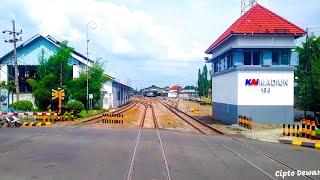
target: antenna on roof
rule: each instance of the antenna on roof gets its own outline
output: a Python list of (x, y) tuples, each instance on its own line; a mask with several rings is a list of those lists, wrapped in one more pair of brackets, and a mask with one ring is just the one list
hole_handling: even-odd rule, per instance
[(244, 14), (254, 6), (257, 2), (257, 0), (241, 0), (241, 16)]

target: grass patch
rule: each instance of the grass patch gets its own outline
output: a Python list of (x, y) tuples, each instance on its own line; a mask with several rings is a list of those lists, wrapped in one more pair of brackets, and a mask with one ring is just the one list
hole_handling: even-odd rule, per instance
[[(316, 129), (315, 131), (316, 133), (316, 137), (320, 138), (320, 129)], [(300, 132), (299, 135), (299, 137), (302, 137), (302, 132)], [(300, 129), (300, 131), (301, 131), (301, 130)], [(311, 132), (311, 131), (310, 130), (310, 132)], [(286, 133), (287, 135), (287, 132)]]
[(242, 131), (246, 131), (240, 128), (232, 128), (231, 131), (235, 131), (237, 133), (241, 133)]
[(202, 102), (208, 103), (212, 103), (212, 99), (206, 99), (202, 100)]
[(94, 115), (93, 112), (95, 111), (97, 114), (102, 112), (105, 110), (87, 110), (89, 111), (85, 110), (82, 110), (79, 114), (80, 118), (83, 117), (88, 117)]

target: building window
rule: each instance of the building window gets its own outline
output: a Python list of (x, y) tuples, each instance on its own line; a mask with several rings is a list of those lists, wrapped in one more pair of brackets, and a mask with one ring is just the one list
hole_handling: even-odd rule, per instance
[(228, 69), (232, 67), (233, 65), (233, 54), (229, 54), (227, 57), (227, 67)]
[(214, 62), (214, 72), (217, 72), (218, 71), (217, 62)]
[(273, 51), (272, 54), (272, 65), (279, 65), (279, 61), (280, 63), (279, 58), (279, 52), (275, 51)]
[(281, 65), (288, 65), (289, 63), (289, 52), (287, 51), (283, 51), (285, 52), (281, 52)]
[(253, 63), (251, 64), (256, 65), (260, 65), (261, 63), (261, 58), (262, 60), (261, 56), (261, 52), (255, 51), (257, 52), (253, 52)]
[(251, 65), (251, 52), (250, 51), (246, 51), (245, 53), (244, 51), (244, 65)]
[(29, 71), (27, 70), (25, 70), (25, 77), (29, 77)]

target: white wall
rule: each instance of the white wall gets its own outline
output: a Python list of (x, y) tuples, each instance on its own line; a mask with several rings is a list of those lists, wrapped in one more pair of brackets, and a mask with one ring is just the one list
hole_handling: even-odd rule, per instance
[(284, 47), (289, 48), (295, 48), (296, 46), (295, 42), (294, 37), (293, 35), (254, 35), (249, 34), (245, 35), (240, 35), (232, 37), (231, 37), (227, 40), (221, 44), (212, 51), (212, 58), (214, 58), (219, 55), (232, 48), (260, 48), (264, 47), (277, 48), (277, 47), (282, 48)]
[(177, 97), (177, 93), (178, 92), (174, 91), (169, 92), (171, 91), (168, 92), (168, 97), (175, 97), (173, 98)]
[(237, 46), (240, 47), (250, 47), (254, 48), (261, 47), (269, 47), (273, 48), (280, 47), (289, 47), (294, 48), (296, 47), (293, 35), (267, 35), (263, 36), (259, 35), (241, 35), (237, 37)]
[(237, 46), (237, 42), (236, 37), (231, 37), (222, 44), (221, 44), (212, 51), (212, 56), (213, 58), (219, 55), (229, 49), (235, 46)]
[(73, 71), (73, 78), (78, 78), (80, 74), (79, 65), (72, 65)]
[(105, 93), (102, 96), (102, 107), (105, 109), (111, 108), (115, 107), (114, 101), (113, 101), (115, 97), (114, 93), (112, 91), (112, 81), (106, 81), (108, 82), (104, 83), (102, 88), (101, 91)]
[(112, 80), (108, 81), (105, 83), (104, 83), (101, 91), (107, 91), (107, 93), (112, 93), (112, 81), (110, 81)]
[(224, 74), (218, 76), (214, 76), (212, 79), (212, 91), (213, 89), (212, 96), (212, 100), (213, 102), (222, 103), (232, 104), (236, 105), (237, 103), (237, 72), (235, 71), (233, 72), (232, 72)]
[(0, 69), (1, 67), (0, 76), (0, 81), (4, 81), (7, 82), (7, 80), (8, 74), (7, 76), (8, 72), (8, 66), (5, 64), (1, 64)]
[[(294, 71), (238, 71), (238, 105), (294, 105)], [(288, 86), (276, 87), (278, 86), (245, 86), (246, 79), (259, 79), (259, 81), (264, 80), (277, 80), (281, 79), (288, 80)], [(260, 88), (270, 88), (270, 92), (263, 93)], [(214, 89), (215, 91), (218, 89)]]
[(106, 93), (108, 94), (104, 94), (102, 98), (102, 108), (107, 109), (115, 107), (113, 105), (113, 94), (111, 93)]

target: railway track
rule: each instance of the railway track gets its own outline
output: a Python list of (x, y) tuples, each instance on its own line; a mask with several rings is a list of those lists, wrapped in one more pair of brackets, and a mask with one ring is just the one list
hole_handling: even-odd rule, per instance
[(161, 137), (159, 130), (159, 129), (156, 116), (152, 102), (149, 100), (146, 102), (140, 101), (140, 103), (144, 105), (145, 108), (142, 116), (138, 133), (136, 140), (135, 145), (133, 152), (129, 169), (127, 177), (127, 180), (131, 180), (134, 169), (134, 164), (137, 152), (137, 148), (139, 145), (141, 134), (141, 133), (145, 128), (145, 120), (148, 108), (151, 108), (152, 118), (152, 120), (154, 124), (154, 129), (156, 129), (156, 130), (158, 141), (160, 147), (163, 163), (164, 161), (164, 166), (166, 173), (166, 178), (167, 180), (171, 180), (171, 177), (169, 168), (165, 154)]
[(167, 103), (160, 100), (157, 101), (177, 116), (179, 117), (190, 125), (201, 133), (204, 134), (222, 134), (222, 132), (210, 126), (195, 118), (189, 115), (188, 114), (181, 111), (177, 108), (172, 108), (170, 104)]
[[(102, 120), (103, 114), (107, 113), (106, 112), (106, 111), (103, 112), (98, 114), (80, 122), (78, 122), (74, 124), (73, 125), (73, 126), (84, 125), (88, 123), (96, 123)], [(134, 107), (138, 102), (137, 101), (133, 101), (128, 104), (123, 106), (116, 110), (111, 113), (112, 114), (119, 114), (127, 111)]]
[[(286, 163), (252, 146), (236, 138), (231, 135), (226, 134), (219, 130), (215, 129), (199, 120), (180, 110), (176, 107), (172, 107), (168, 104), (160, 100), (156, 99), (159, 102), (171, 111), (182, 119), (187, 116), (189, 118), (194, 120), (194, 122), (197, 122), (203, 126), (207, 127), (212, 130), (227, 137), (240, 144), (249, 150), (267, 158), (272, 161), (276, 162), (276, 163), (289, 169), (296, 172), (298, 171), (298, 169), (293, 167)], [(236, 156), (237, 156), (246, 162), (259, 171), (264, 174), (270, 179), (279, 179), (266, 172), (263, 167), (259, 167), (247, 159), (225, 145), (222, 145), (226, 150), (232, 153)], [(199, 127), (195, 127), (194, 123), (192, 126), (199, 130), (202, 133), (208, 135)], [(310, 176), (306, 175), (305, 178), (314, 180), (314, 178)], [(206, 139), (202, 138), (202, 141), (209, 145)], [(185, 116), (180, 116), (183, 114)]]

